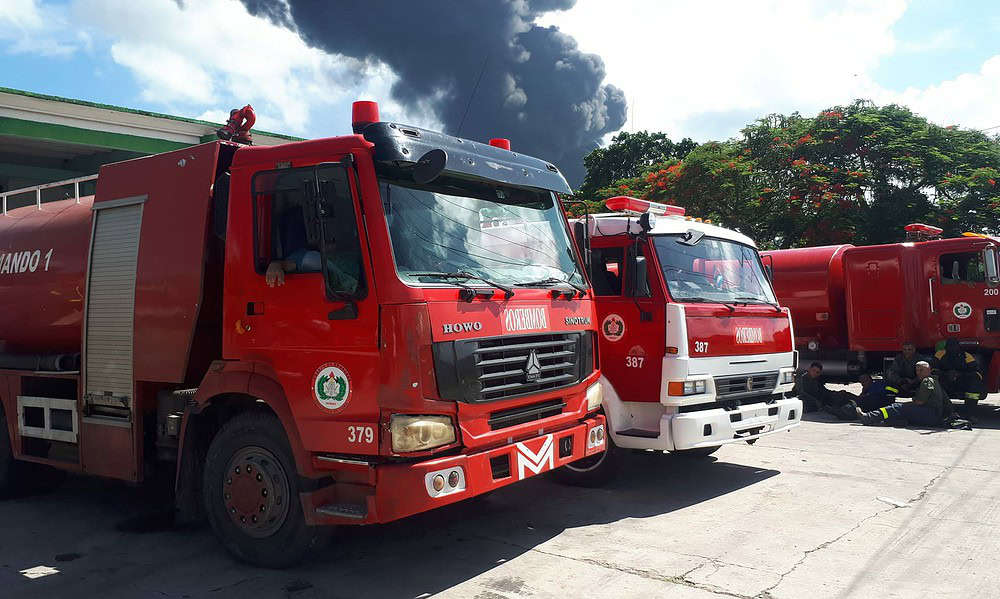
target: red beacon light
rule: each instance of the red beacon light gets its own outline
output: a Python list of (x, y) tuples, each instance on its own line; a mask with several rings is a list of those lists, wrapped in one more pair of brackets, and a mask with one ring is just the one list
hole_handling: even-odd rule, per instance
[(944, 230), (941, 228), (921, 223), (912, 223), (903, 227), (908, 240), (914, 239), (918, 241), (932, 239), (940, 236)]
[(489, 140), (489, 145), (495, 147), (510, 151), (511, 147), (510, 140), (505, 138), (493, 138)]
[(678, 216), (684, 216), (687, 211), (682, 207), (647, 201), (627, 196), (617, 196), (609, 199), (605, 202), (607, 208), (615, 212), (624, 212), (637, 215), (645, 213), (661, 216), (667, 215)]
[(378, 104), (373, 101), (355, 101), (352, 106), (352, 129), (357, 134), (364, 126), (380, 121)]

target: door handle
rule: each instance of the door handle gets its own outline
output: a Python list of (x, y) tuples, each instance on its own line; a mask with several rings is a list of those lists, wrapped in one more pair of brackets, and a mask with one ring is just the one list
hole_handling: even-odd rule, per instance
[(264, 313), (264, 302), (247, 302), (246, 315), (251, 316), (260, 315)]
[(929, 277), (928, 280), (929, 297), (930, 305), (930, 313), (936, 313), (934, 298), (933, 285), (933, 277)]

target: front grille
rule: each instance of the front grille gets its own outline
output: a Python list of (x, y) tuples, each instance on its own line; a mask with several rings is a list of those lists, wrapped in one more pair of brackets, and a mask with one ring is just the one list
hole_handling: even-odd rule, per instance
[(776, 386), (778, 378), (778, 371), (757, 373), (714, 378), (717, 397), (721, 399), (734, 399), (772, 393)]
[(567, 404), (559, 399), (550, 401), (493, 412), (488, 419), (491, 430), (498, 430), (546, 418), (560, 414)]
[(593, 333), (569, 332), (511, 336), (434, 343), (433, 347), (439, 392), (443, 398), (459, 401), (486, 402), (558, 389), (577, 383), (593, 371)]

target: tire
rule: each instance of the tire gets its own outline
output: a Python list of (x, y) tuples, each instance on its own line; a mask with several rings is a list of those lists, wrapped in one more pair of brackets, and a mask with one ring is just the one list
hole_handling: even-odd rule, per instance
[(679, 457), (694, 459), (699, 459), (706, 458), (718, 451), (721, 446), (713, 446), (711, 447), (705, 447), (681, 450), (674, 450), (670, 452)]
[(219, 541), (237, 558), (255, 566), (284, 569), (301, 561), (311, 549), (318, 548), (326, 537), (326, 529), (306, 525), (299, 498), (298, 474), (285, 433), (279, 421), (272, 415), (262, 412), (247, 412), (236, 416), (224, 424), (212, 441), (207, 454), (202, 484), (205, 512)]
[(553, 477), (559, 483), (572, 486), (587, 487), (599, 487), (608, 483), (617, 475), (620, 464), (621, 450), (615, 446), (610, 436), (606, 436), (606, 450), (600, 454), (579, 459), (563, 466), (553, 471)]

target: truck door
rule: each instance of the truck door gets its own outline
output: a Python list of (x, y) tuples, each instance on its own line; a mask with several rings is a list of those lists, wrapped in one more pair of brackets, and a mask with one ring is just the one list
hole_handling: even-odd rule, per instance
[(227, 254), (227, 306), (236, 322), (230, 339), (245, 357), (271, 365), (294, 412), (306, 450), (352, 453), (377, 453), (377, 393), (378, 309), (364, 228), (360, 224), (356, 179), (351, 164), (325, 164), (320, 166), (257, 172), (251, 179), (247, 219), (232, 211), (229, 230), (232, 236), (234, 222), (252, 230), (252, 256)]
[[(600, 334), (599, 344), (601, 369), (623, 401), (658, 402), (665, 338), (663, 301), (654, 267), (647, 257), (649, 253), (644, 242), (637, 246), (627, 238), (600, 238), (593, 241), (591, 260), (591, 278), (594, 288)], [(640, 284), (643, 279), (636, 270), (637, 263), (645, 270), (647, 285)]]
[[(1000, 308), (1000, 289), (987, 271), (986, 252), (981, 247), (965, 249), (947, 249), (930, 258), (932, 270), (936, 267), (937, 273), (931, 272), (928, 278), (936, 280), (937, 285), (932, 284), (932, 306), (942, 327), (941, 335), (968, 338), (981, 338), (985, 334), (1000, 335), (1000, 319), (996, 316)], [(989, 258), (995, 259), (995, 251), (991, 251)]]

